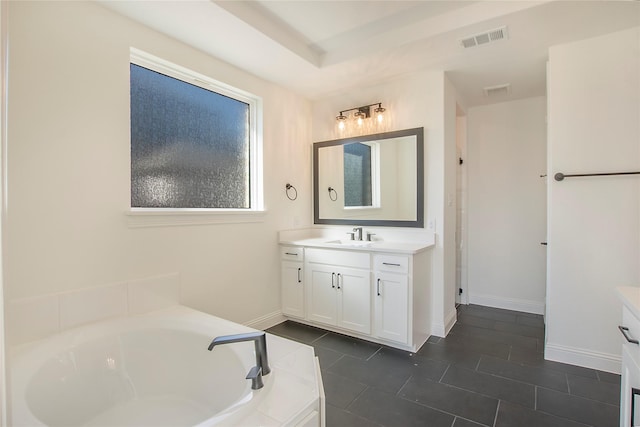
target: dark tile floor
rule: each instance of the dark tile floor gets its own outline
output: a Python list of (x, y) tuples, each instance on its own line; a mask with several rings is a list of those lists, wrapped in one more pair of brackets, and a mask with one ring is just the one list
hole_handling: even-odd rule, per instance
[(419, 426), (468, 427), (534, 427), (579, 426), (612, 427), (618, 426), (620, 376), (609, 373), (543, 360), (544, 323), (541, 316), (479, 306), (459, 306), (457, 323), (446, 338), (431, 337), (417, 353), (406, 352), (289, 321), (270, 328), (268, 332), (312, 345), (320, 361), (326, 396), (327, 427), (372, 426), (403, 427)]

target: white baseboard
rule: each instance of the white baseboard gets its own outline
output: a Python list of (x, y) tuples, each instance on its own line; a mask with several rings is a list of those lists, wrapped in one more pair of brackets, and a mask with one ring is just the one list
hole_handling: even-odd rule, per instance
[(498, 296), (482, 294), (469, 294), (469, 303), (474, 304), (491, 307), (523, 312), (544, 315), (545, 311), (545, 303), (538, 301), (502, 297)]
[(545, 359), (584, 367), (613, 373), (620, 374), (621, 370), (621, 356), (614, 354), (602, 353), (580, 348), (564, 346), (556, 344), (545, 344)]
[(264, 330), (276, 325), (286, 320), (281, 311), (279, 310), (260, 317), (244, 323), (244, 325), (252, 328), (260, 330)]
[(442, 337), (446, 337), (447, 335), (455, 324), (457, 319), (457, 312), (454, 307), (447, 315), (444, 323), (442, 322), (432, 322), (432, 328), (431, 335)]

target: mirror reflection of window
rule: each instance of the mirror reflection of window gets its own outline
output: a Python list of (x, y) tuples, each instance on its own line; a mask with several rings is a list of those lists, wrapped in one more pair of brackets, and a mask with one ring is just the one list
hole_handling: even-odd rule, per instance
[(344, 183), (345, 207), (368, 207), (372, 206), (372, 147), (368, 145), (360, 143), (353, 143), (344, 146)]

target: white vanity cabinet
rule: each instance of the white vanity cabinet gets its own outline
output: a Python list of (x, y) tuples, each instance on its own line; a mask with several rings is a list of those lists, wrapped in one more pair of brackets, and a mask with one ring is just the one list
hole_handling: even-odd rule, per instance
[(411, 257), (395, 255), (373, 255), (374, 271), (374, 333), (377, 337), (408, 345), (409, 335), (410, 314), (409, 293), (409, 286), (411, 279), (409, 275)]
[(620, 405), (620, 427), (640, 426), (640, 303), (640, 288), (634, 287), (619, 287), (616, 291), (623, 303), (622, 314), (622, 324), (618, 326), (622, 336), (621, 398)]
[(304, 248), (300, 247), (295, 247), (285, 246), (281, 248), (281, 299), (282, 311), (284, 315), (301, 319), (305, 319), (305, 292), (303, 266), (304, 252)]
[[(381, 242), (345, 244), (329, 239), (314, 239), (281, 241), (282, 285), (282, 311), (285, 316), (299, 322), (413, 352), (417, 351), (431, 335), (431, 256), (428, 244), (394, 243)], [(338, 244), (343, 247), (334, 248)]]
[(371, 334), (371, 283), (370, 258), (369, 253), (307, 248), (305, 262), (305, 280), (307, 284), (307, 300), (308, 312), (307, 319), (314, 322), (364, 334)]

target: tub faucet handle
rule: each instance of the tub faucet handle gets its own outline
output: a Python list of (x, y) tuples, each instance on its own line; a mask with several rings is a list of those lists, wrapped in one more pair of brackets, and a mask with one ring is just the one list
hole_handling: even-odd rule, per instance
[(251, 389), (256, 390), (260, 389), (264, 386), (262, 378), (262, 368), (259, 366), (255, 366), (253, 367), (252, 367), (248, 374), (247, 373), (246, 379), (250, 379), (252, 380), (252, 384)]

